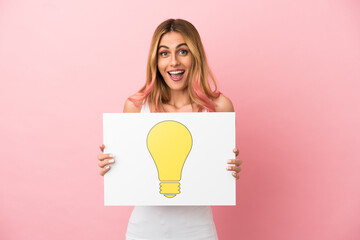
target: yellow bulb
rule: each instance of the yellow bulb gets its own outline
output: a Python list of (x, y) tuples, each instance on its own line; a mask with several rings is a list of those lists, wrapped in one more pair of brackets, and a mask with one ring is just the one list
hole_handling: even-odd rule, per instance
[(161, 181), (160, 186), (160, 193), (169, 198), (173, 197), (180, 193), (180, 183), (181, 175), (184, 163), (192, 147), (192, 137), (188, 129), (182, 124), (178, 122), (168, 120), (170, 121), (164, 121), (157, 124), (151, 129), (147, 137), (147, 147), (154, 161), (158, 171), (159, 180)]

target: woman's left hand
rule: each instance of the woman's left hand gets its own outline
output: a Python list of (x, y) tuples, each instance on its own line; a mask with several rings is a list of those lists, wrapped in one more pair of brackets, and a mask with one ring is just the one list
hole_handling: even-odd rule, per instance
[[(242, 161), (238, 159), (229, 159), (227, 163), (228, 163), (227, 171), (233, 171), (232, 175), (237, 181), (239, 178), (239, 174), (238, 174), (241, 170), (240, 166), (242, 163)], [(233, 149), (233, 153), (234, 151), (236, 158), (239, 154), (239, 150), (240, 149), (237, 148)]]

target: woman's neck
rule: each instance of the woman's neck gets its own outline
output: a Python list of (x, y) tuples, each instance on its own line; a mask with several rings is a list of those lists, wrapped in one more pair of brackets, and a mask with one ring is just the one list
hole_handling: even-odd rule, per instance
[(170, 105), (178, 109), (179, 109), (187, 105), (191, 105), (191, 102), (189, 94), (186, 90), (181, 90), (183, 91), (171, 91), (170, 95), (171, 97), (169, 101), (166, 104)]
[(171, 91), (170, 95), (171, 97), (169, 101), (163, 104), (163, 108), (164, 112), (197, 112), (199, 109), (197, 105), (191, 101), (190, 96), (186, 89), (182, 91)]

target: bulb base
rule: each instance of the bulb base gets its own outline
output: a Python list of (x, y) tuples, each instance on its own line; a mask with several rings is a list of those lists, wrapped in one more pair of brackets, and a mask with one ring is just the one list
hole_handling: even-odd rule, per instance
[(163, 182), (161, 183), (160, 184), (160, 194), (162, 194), (166, 197), (168, 198), (172, 198), (176, 196), (176, 194), (179, 194), (180, 192), (180, 183), (176, 182)]

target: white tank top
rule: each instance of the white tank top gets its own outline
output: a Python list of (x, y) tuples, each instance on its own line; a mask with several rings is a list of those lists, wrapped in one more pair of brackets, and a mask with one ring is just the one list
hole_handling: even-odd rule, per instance
[[(214, 226), (212, 211), (210, 206), (135, 206), (129, 220), (126, 236), (126, 240), (218, 240), (215, 225)], [(141, 113), (150, 113), (149, 105), (146, 103), (142, 106)]]

